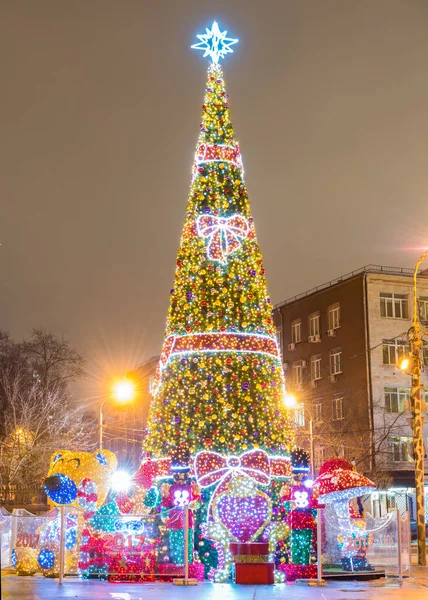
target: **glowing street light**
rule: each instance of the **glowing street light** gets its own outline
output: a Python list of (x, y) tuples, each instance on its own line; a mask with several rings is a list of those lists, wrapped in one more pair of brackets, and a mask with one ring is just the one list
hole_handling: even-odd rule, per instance
[(284, 397), (283, 401), (285, 408), (290, 409), (294, 409), (298, 407), (298, 403), (297, 399), (295, 395), (291, 393), (287, 393)]
[(113, 396), (117, 401), (122, 402), (126, 402), (130, 401), (134, 398), (135, 392), (135, 386), (133, 382), (127, 379), (119, 381), (114, 385), (113, 392)]
[(399, 367), (401, 371), (406, 372), (408, 371), (410, 366), (410, 362), (411, 362), (409, 358), (405, 358), (400, 362)]

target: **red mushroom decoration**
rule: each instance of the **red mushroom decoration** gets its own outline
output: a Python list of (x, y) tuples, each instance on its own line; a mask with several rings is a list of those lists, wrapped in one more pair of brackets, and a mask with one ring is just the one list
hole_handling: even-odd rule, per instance
[(320, 502), (334, 504), (337, 515), (342, 518), (349, 518), (349, 500), (372, 492), (376, 487), (374, 483), (363, 475), (353, 470), (351, 463), (344, 459), (338, 458), (334, 458), (325, 462), (320, 469), (318, 478), (315, 481), (313, 487), (317, 494)]

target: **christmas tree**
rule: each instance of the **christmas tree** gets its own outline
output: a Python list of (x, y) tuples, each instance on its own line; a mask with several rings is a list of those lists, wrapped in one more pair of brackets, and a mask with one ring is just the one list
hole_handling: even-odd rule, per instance
[(157, 375), (156, 388), (149, 416), (145, 450), (157, 458), (167, 456), (174, 447), (185, 444), (193, 455), (201, 450), (213, 450), (223, 455), (238, 454), (254, 448), (264, 449), (270, 454), (287, 454), (292, 443), (292, 426), (282, 402), (285, 390), (283, 373), (261, 254), (250, 209), (239, 146), (235, 139), (223, 74), (218, 62), (237, 40), (229, 39), (214, 22), (212, 29), (199, 36), (200, 43), (194, 46), (205, 51), (212, 61), (209, 66), (199, 139), (197, 144), (184, 226), (176, 264), (174, 286), (170, 294), (170, 303), (164, 342)]

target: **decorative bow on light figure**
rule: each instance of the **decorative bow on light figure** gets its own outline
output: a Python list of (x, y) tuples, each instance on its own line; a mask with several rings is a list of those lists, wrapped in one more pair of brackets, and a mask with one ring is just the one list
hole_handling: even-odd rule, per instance
[(207, 254), (209, 259), (217, 261), (223, 264), (227, 263), (227, 256), (241, 247), (241, 239), (246, 238), (249, 232), (249, 226), (247, 221), (244, 217), (237, 215), (227, 218), (209, 215), (200, 215), (196, 221), (198, 235), (203, 238), (208, 238), (208, 243)]

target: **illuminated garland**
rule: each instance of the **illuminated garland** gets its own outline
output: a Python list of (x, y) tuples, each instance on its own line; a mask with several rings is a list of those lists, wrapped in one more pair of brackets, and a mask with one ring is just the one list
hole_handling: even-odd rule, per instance
[(199, 170), (199, 166), (206, 162), (217, 162), (222, 163), (226, 162), (234, 165), (241, 169), (243, 175), (243, 165), (239, 145), (237, 142), (234, 146), (216, 144), (201, 144), (196, 151), (192, 174), (192, 181), (198, 174)]
[(247, 334), (228, 332), (212, 332), (208, 334), (194, 334), (178, 336), (170, 336), (165, 342), (159, 362), (159, 369), (156, 375), (156, 380), (154, 386), (155, 393), (160, 385), (162, 372), (168, 364), (172, 356), (190, 356), (193, 354), (226, 352), (269, 355), (279, 362), (277, 340), (269, 337), (257, 334)]

